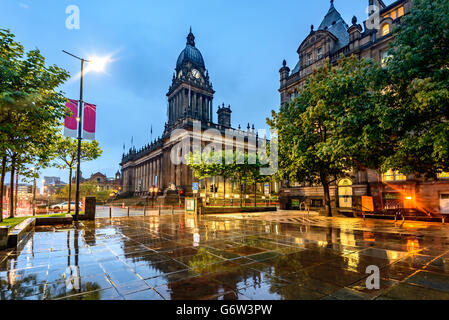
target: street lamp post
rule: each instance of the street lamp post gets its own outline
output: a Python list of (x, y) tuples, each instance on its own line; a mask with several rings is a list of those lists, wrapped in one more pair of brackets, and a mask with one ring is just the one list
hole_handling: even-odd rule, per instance
[(80, 169), (81, 153), (82, 129), (83, 95), (84, 67), (84, 62), (91, 63), (92, 70), (97, 71), (102, 71), (107, 63), (111, 61), (109, 56), (105, 58), (93, 57), (91, 61), (83, 58), (81, 58), (64, 50), (63, 52), (81, 61), (80, 89), (80, 96), (78, 118), (78, 138), (77, 162), (76, 175), (76, 185), (75, 208), (75, 213), (74, 220), (77, 221), (79, 220), (79, 204), (80, 196), (79, 192), (80, 182)]
[[(77, 139), (78, 141), (77, 158), (76, 179), (75, 212), (74, 221), (79, 221), (79, 208), (80, 194), (79, 190), (80, 184), (80, 171), (81, 149), (81, 143), (82, 139), (81, 135), (82, 131), (82, 116), (83, 108), (82, 110), (83, 102), (83, 91), (84, 69), (84, 63), (89, 61), (74, 55), (64, 50), (63, 52), (81, 61), (81, 65), (80, 88), (80, 97), (78, 113), (78, 135)], [(71, 206), (70, 202), (68, 206)]]

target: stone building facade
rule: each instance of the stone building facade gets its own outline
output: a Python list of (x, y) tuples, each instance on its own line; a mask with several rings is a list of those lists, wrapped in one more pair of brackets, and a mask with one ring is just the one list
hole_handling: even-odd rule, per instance
[[(346, 56), (355, 55), (360, 58), (369, 58), (381, 63), (387, 56), (389, 45), (392, 40), (392, 31), (401, 21), (402, 17), (410, 12), (413, 4), (413, 0), (399, 0), (387, 5), (381, 0), (368, 0), (368, 18), (364, 21), (362, 26), (354, 15), (350, 26), (346, 23), (331, 0), (330, 8), (317, 29), (312, 25), (309, 34), (300, 45), (297, 51), (299, 58), (294, 68), (290, 70), (285, 60), (280, 70), (280, 97), (281, 105), (293, 99), (300, 92), (307, 78), (328, 59), (332, 63), (336, 62), (342, 54)], [(338, 181), (331, 187), (332, 206), (336, 208), (341, 212), (351, 212), (371, 209), (364, 207), (368, 202), (374, 211), (396, 210), (400, 208), (408, 209), (423, 215), (443, 213), (449, 213), (449, 174), (441, 173), (437, 180), (429, 180), (413, 175), (406, 176), (392, 171), (382, 174), (372, 170), (360, 172), (354, 172), (346, 178)], [(324, 212), (324, 204), (322, 187), (303, 184), (293, 185), (286, 184), (281, 191), (281, 208), (298, 208), (302, 202), (312, 209)], [(364, 196), (372, 197), (362, 206)]]
[(192, 182), (199, 182), (200, 196), (206, 198), (209, 188), (213, 189), (214, 195), (227, 191), (227, 196), (237, 191), (235, 185), (230, 181), (225, 181), (220, 177), (213, 177), (200, 180), (195, 177), (192, 170), (185, 163), (177, 163), (172, 160), (172, 155), (183, 157), (179, 152), (186, 152), (178, 150), (180, 143), (188, 142), (189, 146), (187, 151), (194, 151), (195, 143), (204, 148), (211, 142), (219, 142), (223, 147), (230, 146), (234, 149), (239, 148), (246, 151), (255, 148), (258, 140), (258, 136), (248, 123), (247, 130), (231, 128), (231, 107), (223, 104), (217, 109), (218, 122), (213, 122), (213, 106), (214, 90), (201, 53), (196, 46), (194, 35), (190, 29), (185, 49), (179, 55), (172, 81), (167, 94), (168, 103), (167, 120), (162, 137), (137, 150), (133, 147), (122, 157), (121, 166), (122, 179), (121, 196), (126, 197), (134, 196), (159, 198), (161, 202), (171, 197), (178, 199), (181, 193), (183, 197), (192, 195)]

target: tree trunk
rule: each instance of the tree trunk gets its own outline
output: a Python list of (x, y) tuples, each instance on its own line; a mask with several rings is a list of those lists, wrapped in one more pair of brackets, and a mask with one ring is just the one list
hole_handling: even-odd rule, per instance
[(320, 177), (323, 188), (324, 193), (325, 205), (326, 210), (329, 217), (332, 217), (332, 210), (330, 196), (329, 183), (327, 177), (327, 175), (323, 174), (321, 174)]
[(16, 173), (15, 190), (15, 205), (14, 212), (15, 216), (17, 214), (18, 200), (18, 186), (19, 182), (18, 184), (19, 176), (19, 169), (16, 169)]
[(240, 182), (240, 207), (243, 207), (243, 185), (241, 181)]
[(226, 206), (226, 179), (223, 175), (224, 188), (223, 186), (224, 194), (224, 206)]
[(246, 206), (246, 189), (247, 185), (246, 182), (243, 186), (243, 202), (245, 208)]
[(4, 182), (6, 167), (6, 159), (7, 161), (6, 155), (2, 157), (2, 163), (0, 181), (0, 222), (4, 221), (3, 220), (3, 205), (4, 187)]
[(14, 191), (13, 193), (14, 188), (14, 184), (15, 166), (15, 162), (16, 156), (14, 153), (11, 157), (11, 162), (10, 181), (10, 189), (9, 198), (10, 196), (9, 203), (9, 214), (10, 218), (14, 218)]
[(256, 208), (257, 206), (257, 184), (255, 181), (254, 186), (254, 195), (255, 197), (254, 202)]
[(71, 198), (72, 182), (72, 169), (70, 166), (69, 173), (69, 182), (68, 199), (68, 212), (70, 215), (71, 211)]
[(204, 202), (205, 200), (204, 204), (207, 205), (207, 186), (208, 188), (207, 183), (207, 178), (208, 177), (204, 178), (205, 188), (205, 197)]

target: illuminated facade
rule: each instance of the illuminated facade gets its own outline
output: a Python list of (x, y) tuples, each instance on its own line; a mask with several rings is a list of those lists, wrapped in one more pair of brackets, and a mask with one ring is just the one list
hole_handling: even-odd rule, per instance
[[(175, 163), (171, 158), (172, 154), (176, 154), (179, 143), (188, 140), (191, 146), (200, 139), (202, 149), (212, 141), (218, 141), (223, 147), (230, 146), (235, 149), (239, 143), (237, 136), (244, 138), (238, 147), (246, 151), (256, 147), (259, 138), (253, 126), (248, 123), (246, 130), (231, 128), (231, 107), (223, 104), (217, 108), (217, 123), (213, 118), (213, 106), (214, 90), (202, 54), (196, 46), (194, 35), (190, 29), (185, 47), (178, 56), (172, 82), (166, 95), (168, 100), (167, 111), (167, 120), (162, 137), (137, 150), (132, 146), (127, 154), (123, 154), (122, 161), (121, 196), (156, 197), (167, 202), (170, 197), (174, 201), (178, 201), (178, 195), (186, 196), (193, 195), (192, 182), (199, 182), (200, 196), (207, 199), (214, 198), (225, 198), (230, 200), (240, 196), (240, 187), (228, 179), (224, 181), (222, 177), (214, 177), (203, 179), (197, 179), (190, 168), (184, 163)], [(264, 186), (257, 186), (259, 193), (264, 192)], [(277, 185), (273, 184), (272, 190), (277, 192)], [(198, 130), (195, 132), (195, 124), (199, 124)], [(234, 136), (229, 139), (228, 133)], [(253, 194), (251, 188), (248, 193)]]
[[(312, 26), (310, 33), (300, 45), (297, 51), (299, 58), (294, 68), (290, 70), (285, 60), (280, 71), (280, 100), (282, 104), (292, 100), (302, 89), (308, 77), (328, 59), (332, 63), (336, 62), (342, 54), (346, 56), (355, 55), (360, 58), (369, 58), (381, 64), (388, 57), (387, 53), (392, 39), (392, 32), (396, 25), (401, 22), (401, 17), (409, 13), (412, 6), (412, 0), (399, 0), (387, 5), (381, 0), (368, 0), (369, 18), (363, 22), (363, 26), (357, 23), (357, 17), (353, 17), (351, 26), (347, 24), (335, 7), (332, 0), (330, 8), (317, 29)], [(406, 176), (396, 171), (391, 170), (383, 174), (370, 170), (351, 173), (348, 178), (339, 180), (331, 186), (332, 206), (344, 214), (362, 210), (362, 196), (372, 196), (372, 206), (377, 210), (415, 209), (422, 214), (444, 212), (449, 214), (449, 173), (441, 173), (436, 180), (428, 180), (412, 175)], [(298, 208), (302, 203), (307, 204), (310, 208), (324, 212), (324, 201), (322, 187), (302, 184), (284, 186), (280, 199), (282, 208)]]

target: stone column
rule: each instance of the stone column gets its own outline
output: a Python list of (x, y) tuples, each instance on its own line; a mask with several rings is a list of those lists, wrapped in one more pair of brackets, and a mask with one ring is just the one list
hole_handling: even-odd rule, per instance
[(181, 89), (178, 94), (180, 99), (180, 111), (182, 117), (184, 114), (185, 108), (185, 104), (184, 89)]
[(193, 98), (193, 102), (192, 115), (194, 116), (199, 114), (198, 111), (198, 102), (197, 93), (194, 93)]
[(213, 100), (212, 98), (210, 99), (209, 110), (210, 118), (210, 122), (213, 122)]
[(151, 160), (151, 174), (150, 176), (151, 182), (150, 184), (153, 188), (154, 184), (154, 160), (155, 159)]
[(160, 160), (160, 156), (157, 160), (157, 168), (158, 176), (157, 187), (159, 188), (161, 184), (160, 181), (161, 175), (160, 173), (161, 169)]
[(137, 174), (138, 172), (137, 179), (137, 184), (138, 190), (140, 193), (141, 189), (141, 165), (139, 164), (137, 168)]
[(203, 100), (203, 95), (200, 94), (199, 96), (198, 111), (198, 116), (201, 121), (203, 118), (203, 104), (204, 98)]
[(179, 119), (181, 115), (180, 106), (179, 96), (177, 93), (176, 98), (176, 106), (177, 114), (176, 119)]
[(149, 192), (148, 191), (150, 186), (149, 185), (149, 164), (148, 160), (145, 164), (145, 191)]
[(145, 163), (144, 163), (141, 165), (142, 169), (141, 167), (142, 185), (141, 190), (142, 192), (146, 191), (146, 185), (145, 180), (146, 176)]
[(209, 97), (206, 97), (205, 104), (205, 121), (209, 121)]
[(172, 121), (175, 121), (176, 117), (177, 119), (176, 104), (176, 98), (174, 97), (172, 97)]

